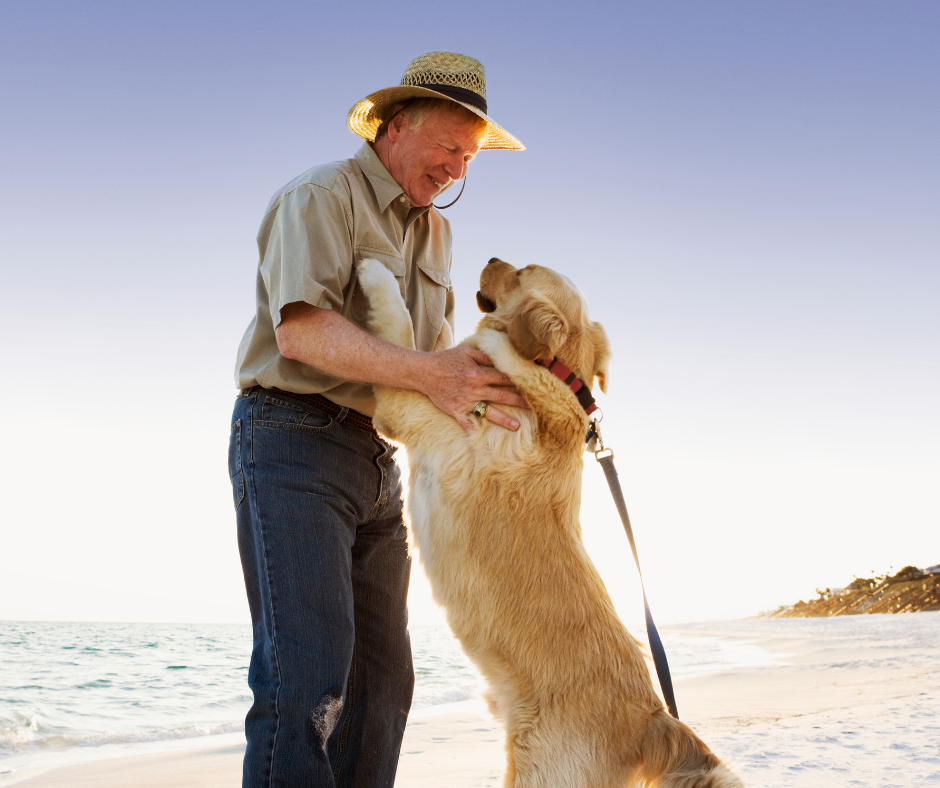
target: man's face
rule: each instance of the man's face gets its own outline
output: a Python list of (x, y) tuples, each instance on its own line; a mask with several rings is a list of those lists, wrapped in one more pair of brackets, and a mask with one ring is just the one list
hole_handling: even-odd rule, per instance
[(417, 129), (411, 127), (407, 116), (403, 113), (392, 120), (389, 129), (389, 172), (402, 188), (414, 207), (428, 206), (443, 188), (464, 176), (467, 165), (477, 153), (485, 133), (485, 129), (478, 131), (468, 124), (462, 112), (448, 109), (432, 112)]

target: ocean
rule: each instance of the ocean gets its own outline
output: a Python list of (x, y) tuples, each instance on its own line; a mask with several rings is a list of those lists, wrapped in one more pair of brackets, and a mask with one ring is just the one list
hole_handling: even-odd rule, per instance
[[(42, 622), (0, 622), (0, 785), (37, 768), (162, 749), (239, 741), (243, 734), (243, 718), (251, 703), (247, 677), (252, 635), (248, 625)], [(416, 676), (413, 716), (423, 716), (452, 709), (452, 704), (478, 703), (482, 681), (444, 625), (411, 626)], [(774, 657), (756, 646), (704, 637), (688, 639), (666, 632), (663, 637), (675, 679), (739, 666), (771, 663)]]

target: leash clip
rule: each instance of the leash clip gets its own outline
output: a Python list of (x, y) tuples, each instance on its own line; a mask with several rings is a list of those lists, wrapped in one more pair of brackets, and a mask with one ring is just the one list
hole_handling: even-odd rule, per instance
[(592, 420), (586, 438), (586, 450), (594, 453), (595, 457), (599, 462), (603, 458), (600, 456), (606, 452), (611, 459), (614, 455), (613, 450), (605, 446), (600, 429), (600, 423), (603, 418), (603, 412), (599, 409), (597, 409), (599, 416)]

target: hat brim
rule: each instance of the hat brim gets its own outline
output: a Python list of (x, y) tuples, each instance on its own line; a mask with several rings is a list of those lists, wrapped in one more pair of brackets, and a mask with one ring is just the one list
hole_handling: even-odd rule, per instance
[(417, 86), (398, 86), (377, 91), (369, 95), (352, 107), (347, 116), (347, 124), (352, 133), (370, 142), (374, 142), (377, 131), (382, 122), (384, 110), (393, 105), (410, 98), (424, 97), (444, 99), (459, 105), (486, 121), (488, 125), (480, 150), (525, 150), (525, 146), (516, 138), (496, 123), (487, 115), (472, 105), (458, 101), (431, 89)]

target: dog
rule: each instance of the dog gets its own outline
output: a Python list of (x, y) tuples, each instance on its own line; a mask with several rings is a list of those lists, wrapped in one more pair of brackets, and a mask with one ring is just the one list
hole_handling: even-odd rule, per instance
[[(536, 360), (557, 358), (588, 387), (595, 379), (605, 391), (609, 350), (604, 328), (588, 319), (585, 301), (570, 280), (537, 264), (518, 269), (494, 257), (482, 270), (477, 301), (484, 315), (475, 333), (464, 342), (483, 351), (523, 395), (532, 409), (504, 408), (521, 422), (516, 433), (479, 419), (471, 435), (418, 392), (376, 386), (375, 425), (382, 434), (406, 448), (411, 471), (407, 498), (411, 539), (450, 627), (487, 682), (486, 700), (494, 717), (506, 728), (504, 788), (623, 788), (636, 785), (666, 788), (744, 788), (740, 780), (687, 726), (669, 715), (654, 690), (641, 648), (619, 620), (604, 585), (582, 544), (579, 519), (581, 479), (588, 416), (570, 387)], [(378, 261), (360, 262), (356, 276), (370, 304), (368, 327), (373, 334), (400, 346), (414, 348), (412, 325), (393, 274)]]

